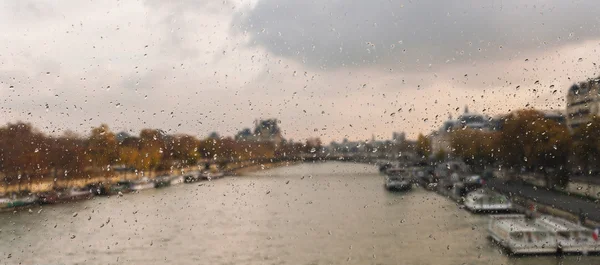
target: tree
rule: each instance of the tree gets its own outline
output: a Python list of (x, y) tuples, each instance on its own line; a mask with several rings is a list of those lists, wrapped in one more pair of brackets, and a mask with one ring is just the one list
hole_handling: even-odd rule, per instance
[(86, 163), (86, 145), (85, 140), (74, 133), (66, 131), (63, 136), (56, 138), (48, 138), (48, 155), (52, 169), (52, 173), (53, 177), (58, 177), (57, 172), (61, 172), (63, 175), (68, 174), (77, 176), (82, 173)]
[(314, 153), (318, 151), (322, 148), (322, 143), (320, 139), (321, 138), (307, 138), (305, 146), (306, 146), (305, 151), (306, 152), (310, 153)]
[(110, 131), (109, 127), (105, 124), (103, 124), (98, 127), (92, 129), (90, 136), (87, 140), (87, 148), (86, 152), (89, 160), (92, 166), (96, 168), (103, 168), (111, 165), (119, 158), (119, 154), (117, 148), (118, 146), (116, 138), (114, 133)]
[(589, 123), (574, 130), (573, 135), (573, 154), (586, 173), (597, 169), (598, 158), (600, 155), (600, 117), (594, 116)]
[(492, 132), (486, 132), (479, 130), (466, 128), (462, 130), (456, 130), (451, 133), (451, 141), (452, 153), (457, 157), (462, 158), (465, 163), (473, 167), (480, 169), (495, 162), (496, 161), (495, 152), (497, 149), (497, 143), (496, 141), (498, 133)]
[(195, 137), (188, 135), (182, 135), (175, 137), (173, 141), (174, 141), (172, 149), (173, 158), (177, 160), (182, 161), (186, 165), (192, 165), (196, 163), (199, 157), (198, 148), (198, 141)]
[(436, 162), (441, 162), (445, 160), (447, 155), (445, 150), (441, 149), (439, 151), (434, 154), (434, 158)]
[(416, 146), (416, 150), (417, 154), (420, 158), (427, 159), (430, 157), (432, 151), (431, 148), (431, 143), (429, 139), (425, 136), (423, 134), (419, 134), (417, 140)]
[(38, 173), (49, 168), (47, 157), (46, 155), (47, 149), (46, 143), (42, 134), (34, 130), (32, 126), (27, 123), (18, 122), (14, 124), (9, 124), (5, 127), (0, 128), (0, 168), (6, 175), (13, 176), (24, 174), (31, 174)]
[(128, 167), (136, 168), (140, 169), (142, 168), (142, 164), (139, 150), (135, 147), (126, 146), (122, 146), (119, 150), (119, 159), (122, 164)]
[(163, 149), (165, 145), (164, 141), (164, 133), (158, 130), (154, 129), (144, 129), (140, 132), (139, 149), (139, 154), (138, 159), (139, 169), (151, 172), (157, 169), (161, 164), (163, 156)]
[[(571, 146), (571, 139), (567, 127), (549, 119), (545, 119), (543, 113), (535, 110), (520, 110), (510, 114), (506, 120), (499, 138), (500, 155), (503, 162), (508, 166), (520, 168), (524, 168), (530, 171), (541, 171), (545, 173), (551, 171), (558, 172), (562, 172), (566, 169)], [(568, 174), (561, 173), (552, 177), (552, 182), (561, 185), (565, 185), (568, 181)]]

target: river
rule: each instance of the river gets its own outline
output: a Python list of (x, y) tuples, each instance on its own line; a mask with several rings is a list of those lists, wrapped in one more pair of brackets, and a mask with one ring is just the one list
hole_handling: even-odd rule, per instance
[(383, 180), (374, 166), (346, 163), (329, 163), (303, 164), (251, 173), (247, 175), (173, 187), (111, 197), (100, 197), (77, 203), (37, 207), (30, 211), (0, 214), (0, 264), (294, 264), (506, 264), (524, 265), (543, 264), (600, 264), (600, 257), (571, 256), (509, 257), (486, 239), (486, 216), (469, 214), (444, 197), (418, 188), (406, 193), (389, 193), (383, 189)]

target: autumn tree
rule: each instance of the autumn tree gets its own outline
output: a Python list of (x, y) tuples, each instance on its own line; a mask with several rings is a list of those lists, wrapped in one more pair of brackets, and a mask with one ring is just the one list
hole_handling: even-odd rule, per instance
[(454, 156), (459, 157), (467, 164), (475, 168), (482, 169), (487, 166), (492, 164), (496, 161), (497, 141), (498, 132), (489, 132), (475, 129), (466, 128), (462, 130), (456, 130), (451, 133), (451, 142), (452, 152)]
[(91, 133), (87, 141), (87, 146), (86, 153), (89, 161), (92, 167), (97, 168), (105, 168), (111, 165), (119, 158), (119, 154), (117, 148), (118, 146), (116, 138), (114, 133), (110, 131), (108, 125), (103, 124), (98, 127), (92, 128)]
[(137, 147), (125, 146), (121, 146), (119, 149), (119, 160), (122, 165), (132, 168), (141, 169), (142, 167), (142, 159), (140, 156), (140, 152), (138, 148)]
[(86, 164), (86, 144), (84, 139), (72, 132), (67, 131), (62, 136), (54, 138), (47, 138), (48, 155), (53, 177), (63, 177), (69, 175), (77, 176), (82, 173)]
[(0, 168), (6, 175), (13, 176), (23, 174), (32, 174), (39, 171), (39, 169), (48, 169), (47, 159), (45, 160), (46, 145), (43, 140), (41, 133), (34, 131), (33, 127), (27, 123), (18, 122), (14, 124), (7, 124), (7, 126), (0, 128)]
[(172, 148), (169, 150), (172, 154), (173, 159), (180, 161), (186, 165), (192, 165), (196, 163), (199, 157), (198, 146), (198, 141), (195, 137), (188, 135), (180, 135), (173, 138)]
[(571, 147), (571, 140), (567, 127), (552, 120), (545, 119), (543, 113), (535, 110), (520, 110), (510, 114), (506, 119), (501, 133), (499, 139), (500, 154), (503, 162), (509, 166), (519, 168), (524, 168), (530, 171), (541, 171), (546, 173), (550, 170), (555, 172), (556, 178), (554, 182), (560, 185), (565, 185), (568, 181), (568, 174), (565, 172)]
[(164, 146), (163, 139), (164, 134), (158, 130), (152, 129), (143, 129), (140, 133), (138, 162), (139, 166), (139, 169), (152, 172), (157, 169), (161, 162), (162, 161), (163, 147)]

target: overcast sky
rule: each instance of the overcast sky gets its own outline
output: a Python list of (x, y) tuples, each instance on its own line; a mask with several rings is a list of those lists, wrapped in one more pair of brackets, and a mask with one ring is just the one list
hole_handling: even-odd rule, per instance
[(286, 138), (300, 139), (318, 135), (325, 141), (351, 139), (390, 138), (393, 131), (406, 131), (412, 139), (420, 132), (429, 133), (450, 115), (457, 116), (467, 104), (470, 110), (493, 115), (528, 106), (544, 109), (563, 109), (566, 90), (573, 82), (599, 75), (596, 64), (600, 55), (600, 7), (595, 0), (549, 1), (494, 0), (330, 1), (259, 0), (249, 1), (126, 1), (8, 1), (0, 1), (0, 123), (27, 121), (49, 133), (59, 134), (68, 129), (85, 134), (93, 127), (105, 122), (115, 131), (127, 130), (136, 133), (142, 128), (158, 128), (174, 133), (188, 133), (203, 137), (213, 130), (228, 136), (261, 118), (279, 118)]

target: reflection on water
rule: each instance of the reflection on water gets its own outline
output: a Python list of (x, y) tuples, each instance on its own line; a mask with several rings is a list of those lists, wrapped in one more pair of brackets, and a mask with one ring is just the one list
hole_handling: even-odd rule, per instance
[(372, 166), (343, 163), (324, 163), (320, 164), (305, 164), (259, 172), (246, 176), (192, 184), (126, 195), (122, 197), (98, 198), (81, 203), (41, 207), (30, 212), (8, 213), (0, 215), (0, 263), (17, 264), (162, 264), (168, 262), (174, 264), (491, 264), (600, 264), (600, 257), (574, 257), (558, 258), (554, 256), (509, 258), (486, 239), (486, 216), (472, 215), (441, 196), (419, 189), (406, 193), (388, 193), (383, 188), (383, 179)]

